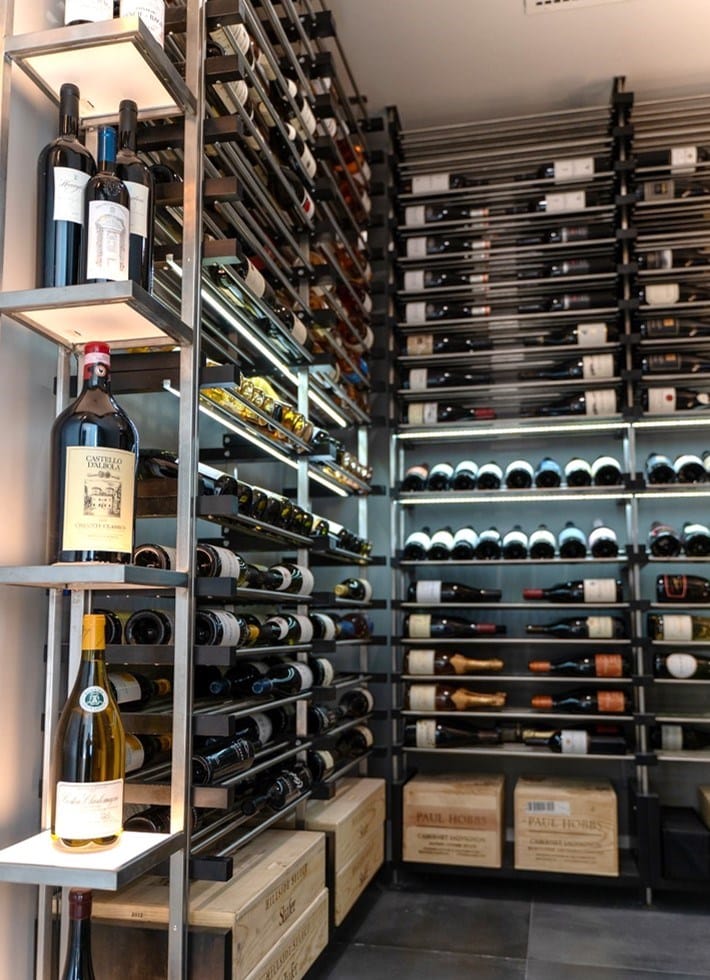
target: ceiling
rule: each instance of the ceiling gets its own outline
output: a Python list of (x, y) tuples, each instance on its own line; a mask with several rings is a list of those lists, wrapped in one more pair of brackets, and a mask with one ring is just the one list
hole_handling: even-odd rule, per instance
[(594, 4), (594, 0), (561, 3), (559, 7), (530, 15), (525, 13), (524, 0), (325, 0), (334, 15), (337, 31), (361, 92), (367, 97), (371, 112), (396, 104), (406, 129), (479, 119), (607, 103), (614, 75), (625, 75), (637, 99), (710, 91), (710, 3), (706, 0), (624, 0)]

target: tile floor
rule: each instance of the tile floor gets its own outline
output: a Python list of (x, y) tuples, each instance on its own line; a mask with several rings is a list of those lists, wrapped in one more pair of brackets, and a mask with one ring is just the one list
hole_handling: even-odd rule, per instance
[(652, 907), (643, 907), (638, 891), (560, 888), (550, 886), (504, 885), (421, 878), (390, 887), (379, 881), (372, 884), (310, 972), (305, 980), (445, 980), (694, 980), (710, 978), (710, 897), (656, 896)]

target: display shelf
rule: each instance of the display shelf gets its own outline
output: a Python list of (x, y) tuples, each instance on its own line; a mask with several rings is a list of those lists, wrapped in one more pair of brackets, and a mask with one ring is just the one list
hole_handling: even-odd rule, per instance
[(333, 701), (338, 700), (342, 693), (353, 688), (366, 684), (373, 679), (372, 674), (367, 674), (345, 675), (337, 675), (334, 681), (329, 686), (317, 687), (313, 688), (312, 693), (313, 699), (317, 701)]
[(49, 589), (108, 591), (118, 589), (174, 589), (184, 587), (187, 583), (186, 573), (138, 566), (93, 562), (59, 564), (44, 566), (0, 566), (0, 585), (26, 586)]
[(667, 712), (657, 712), (654, 717), (656, 722), (660, 724), (710, 724), (710, 714), (675, 713), (671, 714)]
[(312, 597), (308, 595), (299, 594), (283, 591), (275, 591), (266, 589), (242, 587), (237, 585), (237, 580), (233, 578), (217, 577), (197, 577), (195, 584), (195, 595), (200, 598), (208, 598), (234, 601), (245, 605), (260, 604), (279, 605), (310, 604)]
[(88, 853), (68, 853), (57, 848), (52, 841), (50, 831), (46, 830), (0, 851), (0, 880), (25, 884), (104, 889), (113, 891), (129, 883), (178, 850), (184, 843), (183, 833), (172, 835), (124, 831), (114, 846), (104, 850)]
[(497, 490), (451, 490), (436, 492), (421, 491), (417, 492), (406, 492), (398, 494), (398, 502), (401, 506), (481, 504), (518, 504), (528, 502), (556, 504), (562, 501), (583, 501), (606, 500), (626, 501), (632, 499), (634, 493), (622, 487), (595, 487), (577, 488), (564, 486), (552, 488), (534, 487), (519, 490), (504, 488)]
[(4, 314), (65, 347), (72, 348), (97, 339), (106, 342), (113, 348), (183, 344), (191, 342), (193, 330), (169, 309), (133, 281), (125, 281), (23, 290), (0, 293), (0, 313)]
[(393, 642), (405, 645), (448, 646), (452, 647), (487, 644), (495, 647), (504, 646), (546, 646), (553, 649), (571, 644), (582, 647), (592, 647), (596, 646), (605, 647), (628, 647), (632, 642), (630, 638), (612, 639), (594, 639), (574, 637), (534, 636), (511, 637), (504, 635), (482, 635), (471, 637), (445, 638), (428, 637), (424, 638), (400, 637), (393, 637)]
[(627, 562), (627, 554), (622, 552), (615, 557), (605, 558), (598, 558), (590, 557), (575, 559), (556, 557), (548, 559), (469, 559), (465, 560), (449, 559), (434, 560), (428, 559), (416, 560), (397, 558), (393, 560), (393, 564), (403, 568), (473, 566), (473, 567), (526, 565), (535, 567), (544, 566), (554, 567), (565, 566), (624, 564)]
[(247, 539), (248, 546), (253, 549), (261, 544), (266, 550), (273, 550), (274, 545), (281, 547), (310, 547), (314, 539), (288, 530), (277, 527), (240, 513), (238, 507), (238, 497), (229, 495), (199, 496), (197, 503), (197, 516), (236, 530)]
[(320, 733), (310, 733), (308, 737), (316, 747), (322, 743), (327, 742), (352, 729), (360, 725), (367, 724), (371, 716), (371, 712), (366, 715), (360, 716), (356, 718), (351, 718), (327, 730)]
[(399, 710), (399, 715), (403, 717), (436, 718), (456, 718), (463, 722), (484, 718), (493, 719), (526, 719), (531, 721), (549, 719), (574, 722), (581, 724), (592, 724), (599, 721), (625, 723), (632, 722), (633, 718), (630, 714), (576, 713), (562, 713), (553, 711), (535, 710), (528, 708), (515, 708), (507, 706), (503, 708), (493, 710), (473, 709), (461, 711), (416, 711), (405, 709)]
[(681, 750), (679, 751), (656, 751), (656, 758), (661, 763), (682, 763), (701, 764), (706, 765), (710, 764), (710, 750)]
[[(291, 655), (301, 652), (308, 652), (312, 646), (308, 644), (280, 645), (238, 648), (229, 646), (194, 644), (193, 649), (195, 666), (208, 666), (231, 667), (240, 660), (257, 658), (266, 656)], [(141, 644), (113, 644), (106, 647), (106, 659), (109, 664), (136, 664), (161, 666), (172, 665), (174, 661), (174, 648), (172, 644), (161, 645)]]
[(613, 684), (618, 685), (629, 685), (633, 683), (632, 678), (627, 676), (617, 677), (583, 677), (571, 675), (553, 675), (530, 673), (525, 675), (519, 674), (507, 674), (503, 672), (489, 672), (491, 673), (468, 674), (425, 675), (421, 674), (400, 674), (401, 680), (413, 683), (421, 682), (442, 684), (447, 686), (471, 683), (515, 683), (538, 684), (557, 684), (576, 687), (577, 685), (588, 686)]
[[(527, 602), (465, 602), (460, 603), (452, 602), (445, 602), (435, 603), (431, 602), (401, 601), (394, 600), (392, 605), (396, 608), (409, 609), (420, 609), (425, 607), (433, 609), (459, 609), (472, 611), (478, 609), (518, 610), (533, 611), (564, 610), (585, 610), (602, 609), (625, 610), (629, 609), (629, 603), (587, 603), (583, 602), (555, 603), (542, 600), (531, 600)], [(708, 608), (707, 603), (701, 608)]]
[(633, 764), (635, 760), (634, 754), (621, 755), (564, 753), (557, 753), (534, 746), (519, 745), (512, 743), (504, 743), (500, 745), (462, 747), (456, 748), (422, 748), (410, 746), (403, 746), (403, 750), (407, 755), (424, 756), (449, 756), (453, 758), (471, 756), (502, 756), (508, 758), (540, 758), (547, 762), (553, 760), (574, 760), (574, 763), (602, 763), (611, 760), (627, 764)]
[[(397, 441), (424, 444), (430, 444), (435, 442), (481, 440), (498, 441), (504, 438), (523, 439), (531, 435), (541, 435), (573, 440), (578, 436), (621, 434), (628, 432), (633, 423), (618, 415), (608, 417), (577, 419), (558, 418), (552, 423), (541, 417), (516, 420), (496, 419), (472, 423), (460, 422), (443, 422), (427, 426), (399, 423), (395, 435)], [(710, 417), (705, 423), (710, 424)]]

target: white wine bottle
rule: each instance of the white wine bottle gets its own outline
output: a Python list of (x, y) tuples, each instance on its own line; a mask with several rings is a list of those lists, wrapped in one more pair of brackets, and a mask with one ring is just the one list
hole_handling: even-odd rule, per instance
[(115, 844), (122, 831), (123, 793), (125, 770), (125, 736), (118, 707), (112, 695), (105, 662), (105, 624), (103, 615), (85, 615), (83, 619), (82, 652), (77, 678), (60, 716), (53, 747), (52, 766), (53, 799), (51, 834), (56, 845), (67, 849), (96, 850)]

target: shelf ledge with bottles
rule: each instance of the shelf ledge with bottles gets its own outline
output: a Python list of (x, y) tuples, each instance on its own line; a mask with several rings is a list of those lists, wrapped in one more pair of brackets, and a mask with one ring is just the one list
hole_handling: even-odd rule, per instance
[(533, 746), (523, 746), (512, 743), (503, 743), (499, 745), (441, 748), (427, 748), (411, 746), (405, 746), (407, 755), (448, 756), (460, 757), (473, 756), (500, 756), (544, 760), (545, 764), (551, 761), (559, 760), (572, 761), (575, 765), (579, 762), (602, 763), (611, 760), (627, 764), (632, 764), (636, 761), (632, 752), (626, 755), (610, 754), (572, 754), (556, 753), (538, 749)]
[(0, 566), (0, 585), (8, 585), (81, 591), (89, 589), (99, 591), (121, 589), (173, 589), (184, 588), (187, 584), (187, 577), (185, 573), (138, 566), (88, 562), (83, 564), (71, 563), (42, 566)]

